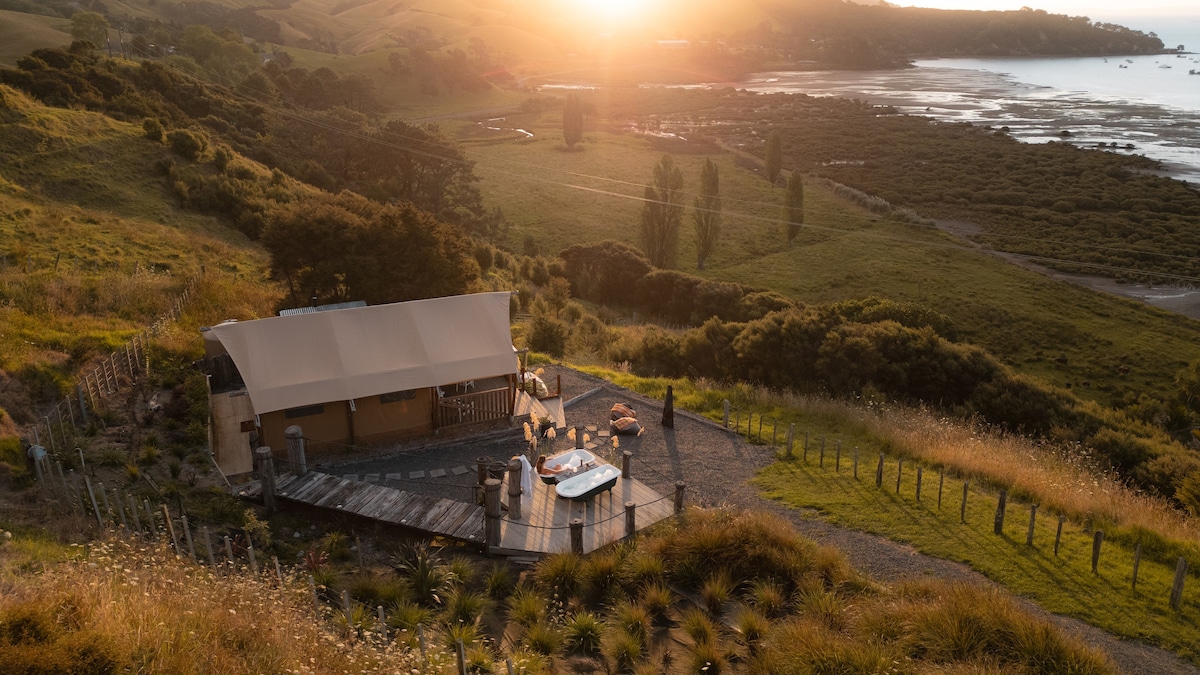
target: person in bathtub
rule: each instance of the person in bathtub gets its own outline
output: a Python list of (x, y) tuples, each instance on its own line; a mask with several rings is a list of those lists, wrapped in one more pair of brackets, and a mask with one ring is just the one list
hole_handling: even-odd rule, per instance
[(548, 476), (554, 476), (565, 473), (570, 473), (570, 469), (559, 464), (555, 464), (552, 466), (546, 464), (547, 459), (545, 455), (539, 455), (536, 463), (535, 470), (539, 475)]

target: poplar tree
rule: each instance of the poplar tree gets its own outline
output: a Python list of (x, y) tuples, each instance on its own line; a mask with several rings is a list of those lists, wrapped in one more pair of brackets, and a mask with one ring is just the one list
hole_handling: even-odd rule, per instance
[(784, 205), (782, 211), (782, 218), (786, 226), (787, 243), (790, 245), (799, 232), (804, 221), (804, 194), (803, 181), (799, 172), (793, 171), (788, 181), (785, 194)]
[(695, 198), (693, 204), (694, 209), (693, 213), (697, 254), (697, 270), (703, 270), (706, 259), (714, 252), (718, 241), (721, 221), (721, 199), (719, 195), (719, 178), (718, 167), (711, 159), (707, 159), (701, 170), (700, 195)]
[(782, 168), (782, 140), (778, 130), (771, 132), (767, 141), (765, 161), (765, 169), (767, 179), (773, 186), (778, 179)]
[(572, 93), (567, 96), (563, 109), (562, 117), (564, 140), (570, 149), (583, 138), (583, 118), (582, 105), (577, 95)]
[(674, 165), (673, 158), (667, 153), (654, 168), (652, 184), (646, 186), (641, 217), (641, 238), (643, 250), (653, 266), (666, 269), (674, 267), (678, 250), (679, 229), (684, 209), (683, 200), (683, 180), (681, 170)]

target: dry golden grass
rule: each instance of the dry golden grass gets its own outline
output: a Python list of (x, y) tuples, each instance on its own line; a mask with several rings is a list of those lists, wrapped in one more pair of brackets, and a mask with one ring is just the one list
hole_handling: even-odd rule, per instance
[(808, 416), (855, 421), (869, 434), (889, 442), (894, 453), (953, 471), (966, 477), (1012, 490), (1016, 496), (1025, 496), (1052, 510), (1084, 522), (1109, 522), (1120, 526), (1143, 528), (1178, 541), (1200, 541), (1200, 523), (1164, 500), (1130, 488), (1113, 473), (1099, 470), (1086, 448), (1036, 440), (937, 415), (926, 409), (869, 405), (865, 407), (823, 398), (756, 390), (752, 394), (764, 406), (794, 409)]
[[(64, 563), (50, 564), (42, 574), (30, 574), (22, 563), (29, 556), (10, 543), (0, 550), (0, 651), (14, 668), (27, 658), (34, 667), (44, 664), (55, 668), (111, 664), (117, 672), (224, 673), (334, 673), (419, 672), (419, 654), (368, 634), (362, 638), (335, 631), (331, 623), (316, 615), (307, 584), (290, 578), (283, 586), (239, 572), (224, 577), (176, 557), (168, 549), (112, 538), (79, 549)], [(40, 625), (41, 629), (20, 631), (20, 625)], [(76, 662), (64, 664), (63, 658), (73, 658)]]

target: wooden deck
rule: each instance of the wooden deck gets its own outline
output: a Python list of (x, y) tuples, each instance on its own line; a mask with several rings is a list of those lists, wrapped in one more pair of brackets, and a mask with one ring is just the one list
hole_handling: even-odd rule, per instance
[[(482, 544), (484, 536), (484, 509), (475, 504), (415, 494), (371, 483), (357, 481), (317, 472), (310, 472), (300, 478), (288, 473), (277, 477), (277, 498), (356, 515), (385, 523), (412, 528), (432, 534)], [(252, 500), (261, 496), (261, 483), (257, 481), (235, 488), (235, 495)]]
[[(522, 519), (514, 520), (506, 516), (501, 522), (501, 543), (494, 553), (537, 553), (544, 554), (570, 551), (570, 520), (577, 518), (583, 519), (583, 549), (586, 554), (625, 537), (625, 501), (636, 502), (636, 530), (642, 530), (672, 515), (674, 511), (672, 497), (663, 497), (638, 480), (618, 478), (614, 488), (593, 498), (587, 502), (577, 502), (557, 497), (554, 487), (535, 479), (532, 498), (522, 501)], [(501, 493), (507, 501), (508, 485), (506, 478)]]

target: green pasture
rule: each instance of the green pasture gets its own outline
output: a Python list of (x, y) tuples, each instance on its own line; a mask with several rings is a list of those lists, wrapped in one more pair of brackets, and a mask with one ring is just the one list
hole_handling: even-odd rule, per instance
[[(1163, 399), (1172, 396), (1175, 373), (1200, 355), (1200, 325), (1181, 316), (1063, 282), (1006, 262), (929, 227), (881, 219), (811, 183), (806, 190), (806, 226), (790, 247), (777, 221), (783, 188), (770, 186), (754, 172), (740, 166), (732, 154), (705, 145), (706, 153), (682, 154), (685, 144), (671, 144), (623, 130), (592, 129), (574, 152), (565, 149), (556, 112), (510, 116), (502, 125), (529, 129), (535, 137), (523, 141), (511, 132), (484, 132), (478, 124), (460, 123), (458, 137), (476, 163), (481, 189), (489, 206), (502, 208), (512, 225), (508, 244), (519, 251), (526, 236), (533, 237), (542, 253), (552, 255), (572, 244), (613, 238), (637, 244), (641, 193), (663, 151), (671, 149), (684, 174), (689, 210), (680, 229), (679, 269), (707, 277), (773, 289), (801, 301), (817, 303), (872, 296), (921, 302), (952, 318), (962, 339), (988, 348), (1015, 369), (1108, 405), (1144, 392)], [(699, 180), (699, 165), (709, 156), (720, 165), (724, 214), (720, 245), (702, 273), (695, 270), (690, 204)]]

